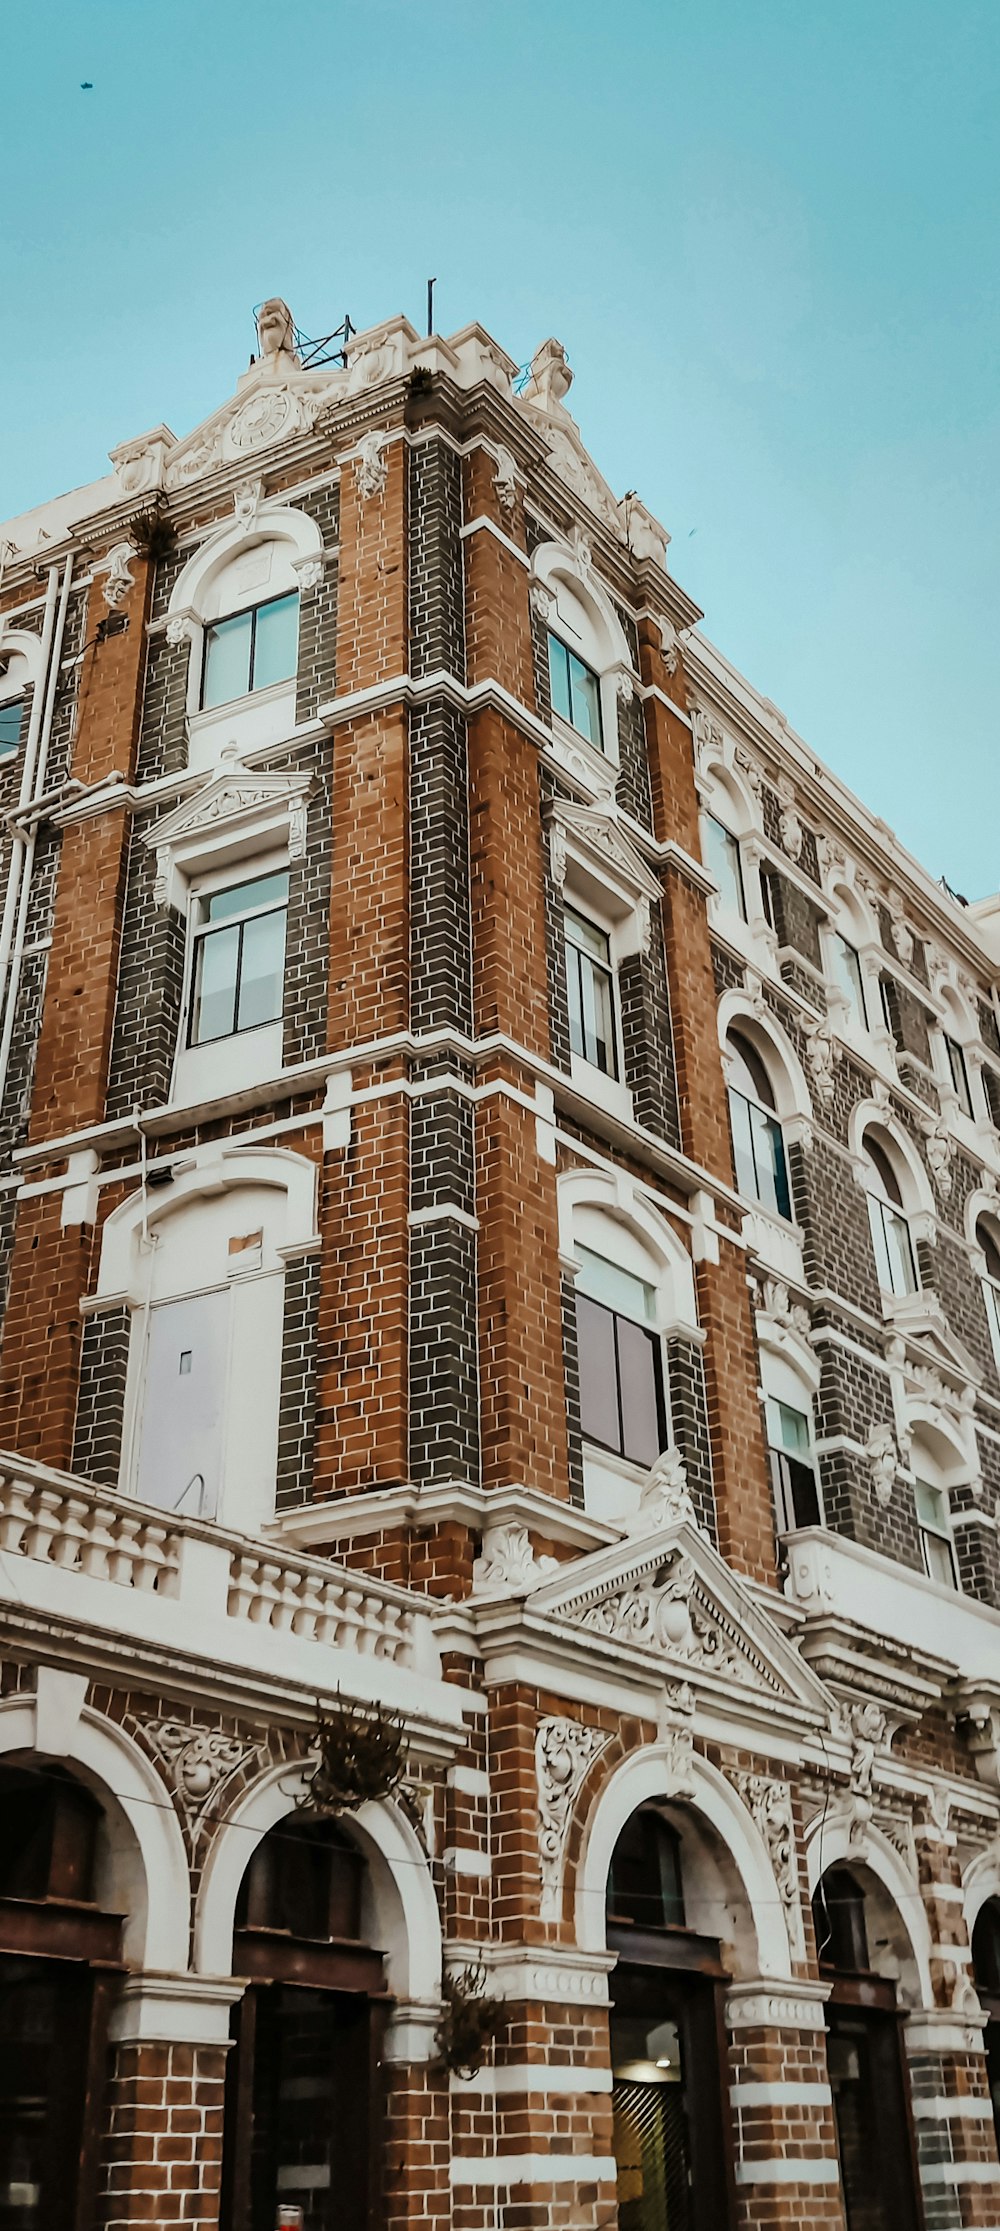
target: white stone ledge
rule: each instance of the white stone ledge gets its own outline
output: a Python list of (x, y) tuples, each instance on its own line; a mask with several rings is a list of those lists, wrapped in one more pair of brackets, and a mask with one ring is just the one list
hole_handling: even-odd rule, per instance
[(617, 2164), (614, 2158), (585, 2154), (553, 2154), (492, 2156), (453, 2156), (450, 2165), (450, 2181), (453, 2186), (489, 2186), (494, 2188), (527, 2184), (567, 2184), (617, 2181)]
[(736, 2181), (738, 2185), (772, 2184), (777, 2185), (839, 2185), (839, 2164), (836, 2158), (822, 2157), (808, 2157), (803, 2159), (776, 2159), (736, 2163)]

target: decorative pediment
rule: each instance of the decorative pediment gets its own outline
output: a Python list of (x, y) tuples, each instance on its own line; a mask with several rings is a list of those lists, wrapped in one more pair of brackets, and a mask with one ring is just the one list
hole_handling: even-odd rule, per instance
[(658, 879), (612, 815), (598, 807), (583, 807), (557, 800), (552, 804), (547, 818), (553, 876), (560, 888), (565, 882), (570, 852), (589, 864), (600, 879), (613, 878), (632, 904), (642, 900), (659, 903), (663, 894)]
[(599, 1652), (641, 1661), (672, 1682), (738, 1691), (764, 1705), (789, 1706), (828, 1722), (831, 1704), (825, 1688), (737, 1575), (725, 1564), (704, 1534), (686, 1520), (640, 1538), (599, 1550), (540, 1579), (523, 1599), (526, 1617), (536, 1635), (540, 1625)]
[(918, 1292), (895, 1303), (886, 1344), (887, 1361), (901, 1367), (914, 1383), (928, 1389), (928, 1380), (939, 1383), (954, 1398), (982, 1384), (982, 1374), (972, 1354), (950, 1328), (936, 1299), (925, 1292)]
[(306, 809), (313, 778), (307, 774), (260, 773), (230, 765), (210, 777), (200, 790), (142, 833), (142, 841), (157, 856), (156, 900), (161, 905), (169, 902), (174, 871), (180, 864), (209, 865), (214, 856), (251, 851), (255, 842), (286, 841), (290, 861), (303, 857), (306, 843)]

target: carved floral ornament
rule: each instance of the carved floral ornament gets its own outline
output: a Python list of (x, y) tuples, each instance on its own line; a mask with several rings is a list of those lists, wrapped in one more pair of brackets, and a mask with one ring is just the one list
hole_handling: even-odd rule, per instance
[(364, 503), (382, 496), (387, 483), (389, 466), (387, 451), (387, 439), (384, 429), (372, 429), (362, 440), (356, 453), (356, 485), (359, 498)]
[(777, 789), (779, 808), (779, 835), (782, 848), (794, 862), (799, 862), (804, 842), (804, 829), (798, 815), (794, 790), (787, 778), (779, 778)]
[(493, 477), (493, 484), (501, 509), (509, 515), (513, 514), (516, 502), (518, 482), (516, 462), (510, 450), (504, 445), (499, 445), (496, 454), (496, 467)]
[(892, 1499), (899, 1459), (894, 1429), (889, 1423), (875, 1428), (866, 1445), (873, 1494), (880, 1507), (887, 1508)]
[(541, 1886), (540, 1913), (542, 1920), (560, 1919), (564, 1853), (574, 1804), (591, 1765), (610, 1741), (610, 1733), (563, 1717), (542, 1719), (536, 1733), (535, 1756), (539, 1822), (539, 1853)]
[(836, 1084), (835, 1069), (840, 1056), (840, 1048), (827, 1022), (819, 1020), (807, 1025), (805, 1034), (806, 1048), (806, 1062), (814, 1094), (823, 1106), (829, 1106), (835, 1096)]
[(874, 1813), (874, 1788), (876, 1755), (886, 1742), (887, 1721), (885, 1712), (873, 1700), (862, 1703), (841, 1704), (834, 1724), (850, 1750), (848, 1803), (849, 1819), (848, 1841), (851, 1849), (862, 1860), (867, 1850), (867, 1840)]
[(202, 790), (143, 834), (140, 840), (156, 854), (154, 901), (159, 907), (178, 902), (176, 875), (199, 868), (220, 842), (244, 829), (285, 839), (290, 862), (304, 857), (307, 840), (307, 810), (311, 777), (253, 774), (240, 769), (231, 747), (228, 766), (210, 778)]
[(798, 1873), (797, 1847), (790, 1789), (787, 1784), (757, 1774), (741, 1773), (735, 1776), (735, 1785), (765, 1842), (779, 1892), (793, 1959), (805, 1958), (805, 1943)]
[(151, 1746), (167, 1765), (170, 1782), (188, 1819), (204, 1813), (223, 1781), (243, 1765), (260, 1758), (261, 1751), (258, 1743), (227, 1736), (217, 1729), (175, 1721), (148, 1721), (144, 1731)]
[(135, 578), (129, 569), (136, 553), (132, 543), (122, 542), (113, 547), (94, 567), (95, 575), (107, 574), (103, 590), (104, 602), (110, 611), (117, 611), (125, 601), (129, 592), (135, 585)]

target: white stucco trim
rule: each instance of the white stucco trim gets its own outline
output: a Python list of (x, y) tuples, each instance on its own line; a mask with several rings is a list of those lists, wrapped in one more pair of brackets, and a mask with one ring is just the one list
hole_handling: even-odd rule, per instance
[[(63, 1743), (51, 1712), (40, 1729), (35, 1699), (16, 1697), (0, 1706), (0, 1754), (55, 1758), (75, 1769), (104, 1807), (121, 1884), (127, 1895), (123, 1948), (126, 1958), (140, 1967), (181, 1973), (187, 1968), (190, 1903), (190, 1874), (179, 1823), (165, 1786), (149, 1759), (121, 1728), (85, 1707), (77, 1718), (67, 1714)], [(40, 1732), (46, 1745), (43, 1752), (37, 1747)]]
[[(342, 1821), (343, 1830), (361, 1847), (367, 1860), (376, 1911), (377, 1946), (386, 1953), (387, 1983), (396, 2001), (431, 2002), (439, 2000), (442, 1957), (440, 1918), (426, 1855), (413, 1828), (400, 1809), (390, 1802), (368, 1803)], [(248, 1864), (264, 1835), (292, 1812), (304, 1786), (300, 1770), (284, 1762), (258, 1779), (237, 1801), (218, 1830), (204, 1872), (195, 1912), (194, 1966), (197, 1973), (225, 1977), (232, 1969), (234, 1918), (238, 1893)]]
[(865, 1868), (881, 1882), (893, 1903), (911, 1949), (918, 1979), (920, 2009), (934, 2009), (935, 2003), (930, 1967), (932, 1947), (926, 1912), (917, 1882), (910, 1874), (900, 1854), (883, 1833), (872, 1825), (866, 1827), (863, 1851), (851, 1847), (852, 1820), (845, 1813), (818, 1817), (807, 1835), (806, 1854), (809, 1891), (812, 1897), (822, 1875), (833, 1865), (842, 1863)]
[[(715, 1831), (731, 1857), (744, 1888), (756, 1938), (758, 1971), (762, 1977), (792, 1979), (790, 1950), (779, 1890), (763, 1839), (746, 1807), (724, 1776), (696, 1753), (692, 1760), (693, 1794), (686, 1800)], [(586, 1829), (579, 1869), (576, 1902), (576, 1935), (580, 1947), (600, 1952), (606, 1947), (605, 1902), (611, 1858), (620, 1833), (635, 1810), (644, 1803), (671, 1795), (672, 1756), (668, 1746), (653, 1746), (623, 1761), (602, 1789)]]
[(316, 1164), (286, 1148), (232, 1148), (214, 1143), (192, 1150), (188, 1167), (177, 1167), (172, 1185), (145, 1195), (140, 1188), (108, 1216), (103, 1228), (96, 1295), (119, 1295), (129, 1292), (135, 1269), (134, 1242), (146, 1221), (151, 1231), (196, 1198), (246, 1186), (271, 1186), (285, 1191), (287, 1202), (287, 1224), (283, 1244), (286, 1249), (307, 1246), (316, 1236)]

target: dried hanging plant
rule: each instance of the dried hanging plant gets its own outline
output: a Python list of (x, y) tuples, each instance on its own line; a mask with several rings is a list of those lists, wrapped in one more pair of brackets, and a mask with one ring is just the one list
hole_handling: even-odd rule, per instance
[(404, 1723), (400, 1715), (386, 1712), (377, 1704), (368, 1705), (344, 1703), (339, 1696), (333, 1711), (325, 1714), (317, 1701), (313, 1748), (320, 1754), (306, 1778), (299, 1809), (330, 1816), (357, 1809), (366, 1802), (387, 1797), (397, 1789), (405, 1774)]
[(503, 2003), (486, 1996), (486, 1973), (481, 1961), (460, 1971), (446, 1972), (443, 1978), (443, 2005), (441, 2019), (435, 2034), (439, 2063), (451, 2072), (469, 2080), (482, 2066), (488, 2046), (496, 2036), (503, 2014)]
[(130, 524), (130, 537), (134, 548), (138, 554), (148, 559), (159, 560), (171, 555), (177, 540), (177, 529), (161, 508), (155, 505), (134, 516)]

